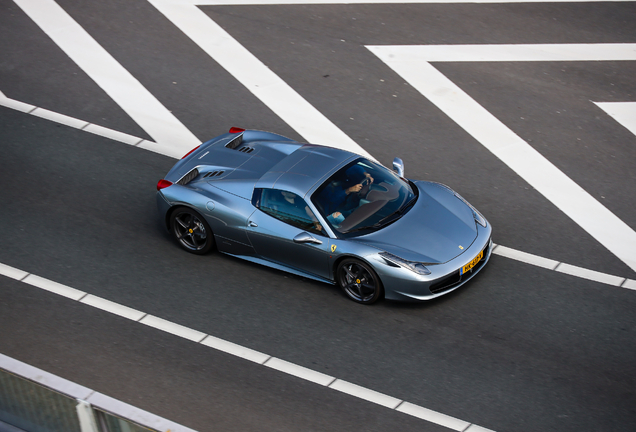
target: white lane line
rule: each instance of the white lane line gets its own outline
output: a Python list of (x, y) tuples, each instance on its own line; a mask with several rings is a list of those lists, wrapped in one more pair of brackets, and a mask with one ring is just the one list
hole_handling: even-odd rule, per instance
[(38, 107), (29, 113), (35, 116), (43, 118), (51, 121), (69, 126), (74, 128), (81, 129), (85, 128), (89, 123), (69, 116)]
[(0, 263), (0, 274), (13, 279), (21, 281), (27, 276), (29, 275), (29, 273), (15, 268), (4, 264)]
[(491, 430), (477, 425), (472, 424), (467, 429), (466, 428), (464, 432), (495, 432)]
[(17, 5), (94, 81), (136, 122), (153, 138), (166, 154), (180, 157), (202, 141), (196, 137), (177, 119), (135, 78), (123, 67), (53, 0), (13, 0)]
[(557, 261), (520, 251), (509, 248), (498, 244), (493, 250), (492, 253), (498, 255), (547, 269), (554, 270), (560, 263)]
[(81, 299), (80, 302), (111, 313), (134, 321), (139, 321), (146, 315), (145, 313), (123, 305), (89, 294)]
[[(451, 424), (449, 418), (468, 426), (472, 423), (455, 419), (446, 415), (411, 404), (394, 397), (303, 367), (233, 343), (145, 313), (75, 289), (0, 263), (0, 274), (14, 278), (23, 274), (29, 275), (22, 281), (34, 286), (65, 297), (77, 300), (86, 305), (124, 317), (174, 335), (259, 364), (313, 383), (321, 385), (391, 409), (396, 409), (401, 412), (441, 425)], [(141, 319), (135, 320), (139, 315), (144, 315)], [(405, 404), (409, 404), (400, 410)]]
[(88, 293), (67, 286), (32, 274), (29, 274), (22, 282), (71, 299), (78, 301)]
[(197, 432), (193, 430), (130, 405), (83, 386), (17, 360), (0, 353), (0, 368), (12, 374), (37, 383), (45, 387), (78, 400), (86, 401), (95, 407), (156, 431), (187, 432)]
[(598, 102), (593, 102), (599, 107), (605, 111), (609, 115), (631, 132), (632, 134), (636, 135), (636, 102), (606, 102), (602, 103)]
[(620, 286), (623, 288), (631, 289), (632, 290), (636, 290), (636, 280), (626, 279), (624, 283)]
[(320, 385), (328, 386), (334, 382), (336, 378), (286, 361), (273, 357), (272, 357), (264, 363), (264, 365), (271, 368)]
[(105, 127), (93, 124), (89, 124), (82, 130), (104, 137), (127, 144), (135, 146), (141, 143), (143, 139), (121, 132), (110, 129)]
[[(161, 150), (164, 148), (155, 143), (118, 131), (94, 124), (62, 114), (24, 103), (13, 99), (8, 98), (0, 91), (0, 106), (4, 106), (25, 113), (37, 116), (44, 119), (69, 126), (87, 132), (127, 144), (140, 147), (161, 154), (166, 154)], [(179, 158), (183, 155), (175, 156), (167, 154), (172, 157)]]
[(403, 402), (397, 409), (398, 411), (438, 424), (457, 431), (465, 431), (471, 424), (462, 420), (436, 412), (426, 408), (412, 404), (408, 402)]
[(620, 287), (625, 282), (625, 278), (609, 275), (595, 271), (564, 263), (560, 263), (555, 269), (555, 271), (602, 283)]
[(149, 2), (169, 19), (176, 26), (195, 42), (199, 47), (224, 68), (269, 108), (280, 117), (309, 142), (337, 147), (369, 157), (372, 156), (342, 131), (306, 100), (195, 5), (173, 0), (149, 0)]
[(430, 61), (573, 61), (636, 60), (636, 44), (592, 44), (550, 45), (487, 45), (403, 46), (367, 46), (367, 48), (403, 78), (552, 203), (633, 270), (636, 270), (636, 232), (585, 191), (525, 141), (517, 135), (433, 66)]
[(271, 357), (268, 355), (248, 348), (222, 339), (209, 335), (200, 342), (202, 344), (215, 349), (259, 364), (264, 364)]
[(32, 105), (12, 99), (6, 97), (0, 90), (0, 105), (19, 111), (26, 113), (30, 113), (38, 107)]
[(340, 379), (337, 379), (328, 386), (330, 388), (359, 398), (388, 408), (393, 409), (397, 408), (403, 401), (394, 397), (345, 381)]
[(199, 342), (207, 336), (206, 334), (172, 322), (152, 315), (145, 315), (139, 322), (146, 325), (195, 342)]

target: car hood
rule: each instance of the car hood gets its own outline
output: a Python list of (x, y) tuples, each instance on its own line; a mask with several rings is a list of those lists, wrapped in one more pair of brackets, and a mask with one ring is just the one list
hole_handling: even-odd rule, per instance
[(388, 252), (407, 260), (435, 264), (444, 263), (458, 256), (471, 245), (477, 236), (477, 228), (472, 209), (454, 195), (453, 191), (446, 187), (435, 182), (413, 182), (418, 187), (419, 195), (416, 203), (405, 215), (395, 222), (373, 233), (351, 239), (352, 241), (362, 243)]

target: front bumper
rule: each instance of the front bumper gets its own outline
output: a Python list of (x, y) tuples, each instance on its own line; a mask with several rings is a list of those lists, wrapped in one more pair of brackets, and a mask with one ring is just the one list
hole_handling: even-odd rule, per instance
[[(374, 268), (383, 282), (385, 293), (385, 298), (390, 300), (411, 301), (419, 301), (430, 300), (456, 290), (479, 273), (489, 260), (492, 252), (492, 241), (489, 229), (488, 232), (478, 236), (471, 246), (465, 250), (462, 254), (446, 263), (442, 264), (427, 266), (431, 273), (430, 275), (422, 276), (404, 268), (388, 266), (382, 258), (377, 258)], [(482, 259), (468, 272), (461, 274), (460, 270), (474, 259), (483, 249), (484, 254)]]

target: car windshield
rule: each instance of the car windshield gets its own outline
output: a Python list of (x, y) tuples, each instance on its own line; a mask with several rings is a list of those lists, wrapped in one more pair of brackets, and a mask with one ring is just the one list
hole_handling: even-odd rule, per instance
[(334, 231), (345, 236), (364, 234), (383, 227), (398, 219), (409, 210), (417, 198), (416, 188), (412, 188), (408, 181), (400, 177), (392, 171), (374, 162), (362, 158), (356, 160), (340, 169), (316, 190), (312, 197), (312, 201), (323, 217), (327, 221)]

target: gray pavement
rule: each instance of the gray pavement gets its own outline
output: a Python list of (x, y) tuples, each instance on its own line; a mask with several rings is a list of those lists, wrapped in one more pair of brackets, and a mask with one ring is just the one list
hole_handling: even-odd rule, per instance
[[(153, 187), (175, 160), (0, 106), (0, 200), (0, 259), (3, 263), (344, 380), (498, 431), (634, 431), (636, 293), (494, 256), (480, 276), (457, 292), (426, 304), (383, 303), (365, 308), (346, 300), (335, 288), (217, 254), (198, 258), (180, 251), (156, 222)], [(387, 165), (396, 154), (406, 159), (407, 176), (447, 183), (478, 207), (494, 225), (496, 243), (585, 268), (634, 279), (636, 274), (527, 184), (363, 47), (374, 44), (512, 43), (636, 43), (636, 2), (618, 3), (462, 5), (340, 5), (201, 7), (204, 11), (370, 153)], [(91, 308), (0, 276), (0, 352), (200, 431), (243, 430), (446, 430), (439, 426), (315, 385)], [(634, 62), (575, 63), (437, 64), (443, 72), (630, 226), (636, 229), (635, 185), (636, 138), (589, 102), (635, 101)], [(144, 1), (84, 2), (65, 0), (58, 3), (201, 139), (212, 137), (234, 125), (277, 132), (298, 139), (302, 138)], [(0, 1), (0, 90), (9, 97), (144, 138), (150, 138), (10, 1)]]

